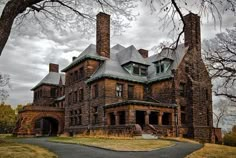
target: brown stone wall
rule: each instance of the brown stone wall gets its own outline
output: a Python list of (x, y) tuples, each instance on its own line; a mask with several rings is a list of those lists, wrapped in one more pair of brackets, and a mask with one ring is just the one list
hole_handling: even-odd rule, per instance
[[(134, 87), (134, 96), (132, 100), (143, 100), (144, 98), (144, 85), (138, 83), (134, 83), (126, 81), (117, 80), (111, 79), (105, 79), (105, 104), (109, 104), (117, 102), (119, 102), (123, 101), (128, 100), (128, 85), (133, 85)], [(123, 85), (123, 96), (121, 97), (117, 97), (116, 94), (116, 87), (117, 83)]]
[(154, 83), (150, 86), (151, 88), (151, 97), (152, 97), (158, 101), (162, 102), (163, 103), (173, 103), (174, 96), (173, 95), (173, 80), (171, 79), (169, 80), (159, 81)]

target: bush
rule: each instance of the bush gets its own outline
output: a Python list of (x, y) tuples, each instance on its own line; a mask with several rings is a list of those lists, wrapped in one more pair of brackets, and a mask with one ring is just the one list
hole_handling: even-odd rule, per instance
[(236, 133), (232, 133), (234, 132), (225, 134), (224, 139), (223, 137), (224, 145), (235, 146), (236, 146)]

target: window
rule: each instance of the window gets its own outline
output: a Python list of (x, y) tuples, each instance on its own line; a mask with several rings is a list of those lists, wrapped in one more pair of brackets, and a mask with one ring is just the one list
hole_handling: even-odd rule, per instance
[(185, 83), (180, 83), (179, 88), (179, 95), (183, 97), (185, 96)]
[(98, 124), (98, 115), (96, 114), (94, 114), (94, 124)]
[(77, 91), (75, 91), (74, 94), (74, 100), (73, 100), (75, 104), (77, 101)]
[(73, 73), (70, 73), (70, 85), (73, 81)]
[(139, 67), (137, 66), (133, 66), (133, 74), (139, 75)]
[(80, 102), (84, 100), (84, 92), (82, 87), (80, 90), (79, 88), (79, 100)]
[(94, 98), (97, 98), (98, 96), (98, 85), (96, 85), (98, 84), (94, 85)]
[(95, 106), (93, 111), (95, 112), (93, 113), (97, 113), (98, 111), (98, 106)]
[(145, 68), (141, 68), (141, 76), (146, 76), (147, 74), (147, 69)]
[(69, 93), (68, 102), (69, 106), (72, 102), (72, 93)]
[(79, 79), (83, 79), (84, 77), (84, 67), (81, 67), (79, 70)]
[(75, 71), (74, 76), (74, 80), (77, 81), (78, 79), (78, 71)]
[(123, 85), (121, 84), (117, 84), (116, 87), (116, 96), (118, 97), (122, 97), (123, 96), (122, 92), (123, 94)]
[(181, 113), (181, 124), (186, 124), (186, 117), (185, 113)]
[(169, 68), (171, 64), (170, 60), (165, 60), (163, 61), (158, 61), (156, 64), (156, 72), (157, 74), (166, 72)]
[(129, 99), (133, 99), (134, 95), (134, 86), (132, 85), (128, 85), (128, 97)]
[(82, 124), (82, 117), (80, 116), (78, 116), (78, 118), (77, 122), (78, 120), (77, 124), (80, 125)]

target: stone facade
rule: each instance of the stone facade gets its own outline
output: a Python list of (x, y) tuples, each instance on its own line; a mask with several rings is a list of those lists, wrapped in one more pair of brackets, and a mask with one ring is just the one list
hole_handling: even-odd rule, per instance
[[(110, 43), (110, 16), (101, 12), (97, 16), (97, 36), (96, 53), (92, 56), (89, 48), (84, 54), (73, 58), (72, 64), (62, 70), (66, 73), (65, 80), (65, 87), (61, 82), (57, 85), (44, 84), (34, 88), (34, 105), (47, 106), (54, 106), (58, 97), (66, 96), (63, 100), (63, 106), (57, 106), (55, 107), (64, 109), (65, 114), (64, 119), (59, 120), (60, 128), (59, 133), (64, 125), (63, 130), (64, 134), (71, 135), (89, 131), (104, 130), (110, 133), (119, 133), (140, 134), (143, 132), (152, 133), (165, 136), (179, 136), (191, 138), (206, 142), (214, 142), (215, 133), (212, 120), (212, 111), (211, 82), (209, 75), (201, 57), (200, 17), (191, 13), (185, 16), (185, 31), (184, 55), (178, 63), (175, 69), (171, 70), (169, 77), (154, 79), (145, 81), (122, 78), (119, 76), (106, 75), (106, 69), (103, 64), (107, 61), (117, 59), (111, 54)], [(137, 61), (144, 61), (149, 58), (147, 50), (141, 49), (137, 52), (141, 54), (141, 57), (136, 57), (130, 56), (130, 60), (137, 59)], [(138, 67), (140, 71), (138, 75), (147, 75), (148, 63), (141, 63), (140, 67)], [(51, 64), (49, 70), (54, 72), (58, 72), (58, 68), (55, 64)], [(104, 69), (101, 76), (91, 80), (100, 69)], [(57, 95), (53, 98), (50, 90), (57, 87)], [(131, 61), (121, 66), (128, 71), (128, 67)], [(164, 67), (158, 67), (157, 73), (164, 71)], [(174, 59), (168, 58), (167, 62), (172, 63)], [(22, 116), (28, 113), (22, 111)], [(138, 65), (134, 62), (133, 67)], [(116, 49), (121, 48), (120, 44)], [(61, 103), (60, 98), (57, 102)], [(134, 46), (130, 49), (134, 50)], [(167, 59), (163, 58), (164, 62)]]

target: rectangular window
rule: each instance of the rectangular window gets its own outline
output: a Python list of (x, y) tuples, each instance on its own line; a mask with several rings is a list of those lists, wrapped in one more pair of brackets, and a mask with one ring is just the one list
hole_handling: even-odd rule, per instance
[(186, 89), (185, 83), (180, 83), (179, 88), (179, 95), (183, 97), (185, 96), (185, 87)]
[(73, 77), (73, 73), (70, 73), (70, 83), (69, 81), (70, 84), (73, 83), (73, 79), (74, 81)]
[(123, 85), (121, 84), (117, 84), (116, 87), (116, 96), (118, 97), (122, 97), (123, 95)]
[(205, 90), (206, 100), (210, 99), (209, 98), (208, 93), (208, 89)]
[(82, 119), (81, 115), (79, 116), (78, 117), (78, 125), (81, 125), (82, 123)]
[(68, 101), (68, 105), (72, 104), (71, 103), (72, 97), (72, 93), (69, 93)]
[(82, 87), (80, 90), (79, 88), (79, 100), (80, 102), (84, 100), (84, 92)]
[(56, 88), (51, 88), (51, 97), (56, 97)]
[(74, 94), (74, 100), (73, 100), (75, 104), (77, 101), (77, 91), (75, 91)]
[(74, 76), (74, 80), (77, 81), (78, 79), (78, 71), (75, 71)]
[(133, 74), (139, 75), (139, 67), (137, 66), (133, 66)]
[(98, 124), (98, 115), (96, 114), (94, 114), (94, 124)]
[(163, 73), (164, 71), (164, 64), (161, 64), (160, 67), (160, 72)]
[(158, 64), (156, 67), (156, 72), (157, 74), (160, 73), (160, 66)]
[(98, 85), (96, 85), (98, 84), (94, 85), (94, 98), (97, 98), (98, 96)]
[(83, 79), (84, 77), (84, 67), (81, 67), (79, 70), (79, 79)]
[(141, 76), (146, 76), (147, 74), (147, 69), (145, 68), (141, 68)]
[(181, 124), (186, 124), (186, 117), (185, 113), (181, 113)]
[(128, 97), (129, 99), (133, 99), (134, 97), (134, 86), (132, 85), (128, 85)]

